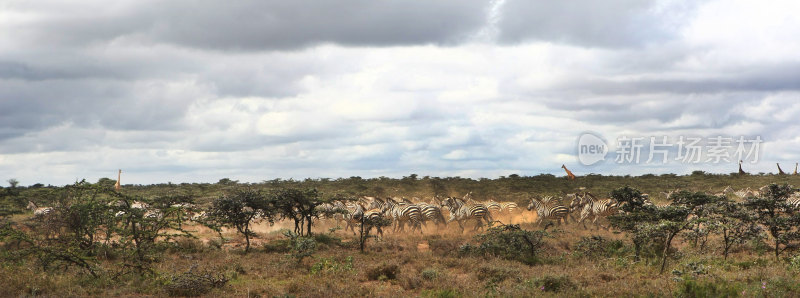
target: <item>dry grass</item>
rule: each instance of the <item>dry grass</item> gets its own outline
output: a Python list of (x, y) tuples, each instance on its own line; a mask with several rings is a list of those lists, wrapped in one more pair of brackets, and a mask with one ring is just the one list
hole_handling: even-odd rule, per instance
[[(167, 252), (155, 268), (159, 275), (154, 278), (125, 277), (117, 280), (102, 278), (98, 280), (80, 276), (71, 271), (41, 272), (34, 263), (4, 264), (0, 269), (0, 282), (6, 295), (97, 296), (168, 295), (170, 277), (178, 275), (194, 267), (198, 270), (223, 275), (230, 280), (222, 287), (209, 289), (208, 296), (234, 296), (263, 297), (288, 295), (305, 297), (342, 296), (431, 296), (435, 297), (472, 296), (671, 296), (682, 291), (701, 291), (715, 286), (744, 295), (798, 296), (797, 272), (789, 269), (786, 262), (776, 262), (768, 255), (760, 256), (751, 250), (737, 252), (726, 262), (712, 248), (706, 253), (698, 253), (686, 244), (679, 244), (683, 257), (671, 260), (667, 272), (674, 270), (682, 271), (680, 276), (669, 273), (660, 275), (653, 259), (633, 263), (626, 236), (601, 229), (586, 229), (573, 225), (551, 228), (538, 266), (530, 266), (514, 261), (459, 254), (458, 249), (462, 244), (474, 241), (472, 233), (459, 234), (457, 227), (450, 226), (446, 231), (434, 231), (432, 227), (423, 234), (388, 233), (383, 241), (370, 241), (366, 253), (360, 253), (351, 232), (338, 231), (334, 234), (341, 242), (326, 238), (329, 243), (322, 245), (314, 256), (299, 263), (287, 253), (273, 250), (266, 252), (265, 244), (279, 243), (283, 238), (276, 227), (258, 225), (259, 236), (254, 252), (242, 254), (242, 239), (231, 232), (223, 233), (229, 242), (219, 249), (209, 243), (217, 234), (195, 226), (199, 240), (183, 240)], [(575, 252), (580, 238), (594, 235), (610, 240), (622, 240), (626, 246), (614, 253), (589, 257)], [(319, 225), (317, 233), (326, 233), (331, 225)], [(690, 264), (702, 264), (703, 272), (692, 272), (693, 268)], [(531, 223), (522, 223), (524, 229), (536, 229)]]

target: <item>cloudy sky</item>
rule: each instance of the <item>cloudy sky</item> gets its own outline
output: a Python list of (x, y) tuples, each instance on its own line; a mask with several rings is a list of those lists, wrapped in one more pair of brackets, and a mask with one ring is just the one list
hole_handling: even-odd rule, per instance
[[(577, 174), (689, 173), (694, 170), (724, 173), (737, 171), (736, 161), (684, 163), (670, 155), (667, 163), (647, 163), (647, 141), (641, 164), (615, 163), (616, 141), (621, 137), (667, 136), (672, 144), (681, 136), (763, 138), (757, 163), (745, 162), (748, 172), (774, 172), (777, 161), (789, 172), (800, 159), (800, 25), (799, 1), (655, 1), (633, 0), (591, 1), (468, 0), (166, 1), (52, 1), (0, 0), (0, 179), (16, 178), (22, 183), (68, 184), (78, 179), (116, 178), (116, 169), (123, 169), (123, 183), (214, 182), (224, 177), (250, 182), (281, 178), (431, 175), (493, 178), (504, 175), (562, 174), (561, 163)], [(605, 161), (587, 167), (577, 161), (577, 138), (587, 130), (601, 136), (611, 147)]]

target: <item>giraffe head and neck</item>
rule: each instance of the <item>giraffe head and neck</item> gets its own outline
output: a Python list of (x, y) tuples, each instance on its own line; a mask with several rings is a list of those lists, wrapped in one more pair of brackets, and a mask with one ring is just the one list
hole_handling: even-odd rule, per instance
[(741, 159), (739, 162), (739, 175), (743, 175), (747, 174), (747, 173), (743, 171), (742, 166), (743, 161)]
[(576, 177), (575, 176), (570, 170), (568, 170), (564, 164), (562, 164), (562, 168), (566, 171), (567, 175), (567, 179), (570, 180), (575, 180)]
[(783, 171), (782, 170), (779, 164), (780, 163), (776, 163), (779, 173), (779, 175), (785, 175), (785, 172)]
[(793, 175), (796, 175), (794, 176), (798, 175), (798, 163), (796, 163), (796, 165)]
[(122, 169), (118, 170), (118, 178), (116, 182), (114, 187), (115, 191), (120, 191), (121, 189), (120, 179), (121, 177), (121, 170)]

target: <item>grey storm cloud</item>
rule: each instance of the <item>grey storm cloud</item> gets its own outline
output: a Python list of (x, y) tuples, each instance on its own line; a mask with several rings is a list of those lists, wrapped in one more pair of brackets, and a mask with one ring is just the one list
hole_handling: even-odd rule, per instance
[(679, 17), (678, 12), (685, 14), (693, 10), (693, 5), (688, 4), (659, 7), (659, 1), (625, 0), (599, 1), (542, 1), (508, 0), (504, 5), (498, 26), (500, 41), (513, 43), (531, 40), (539, 40), (559, 42), (584, 46), (607, 47), (616, 47), (639, 46), (657, 41), (672, 39), (678, 22), (660, 16), (666, 10), (674, 17)]
[[(251, 181), (292, 177), (406, 175), (413, 172), (423, 175), (497, 176), (511, 174), (560, 173), (559, 165), (572, 162), (575, 138), (580, 131), (599, 131), (609, 138), (620, 132), (672, 134), (755, 134), (796, 149), (794, 116), (799, 114), (800, 67), (794, 40), (772, 37), (756, 30), (740, 40), (759, 39), (759, 51), (739, 55), (738, 40), (714, 39), (731, 24), (716, 25), (717, 20), (695, 23), (706, 2), (616, 0), (608, 1), (443, 0), (243, 1), (13, 1), (0, 5), (0, 142), (0, 172), (30, 180), (41, 177), (40, 169), (56, 169), (40, 182), (70, 183), (77, 177), (106, 177), (122, 166), (135, 182), (161, 182), (171, 179), (214, 181), (226, 176)], [(617, 173), (636, 171), (608, 164), (595, 169)], [(766, 156), (797, 157), (791, 150), (778, 150)]]
[[(137, 1), (120, 4), (118, 9), (108, 8), (104, 2), (82, 5), (78, 3), (44, 4), (53, 7), (64, 5), (74, 6), (70, 14), (45, 19), (20, 29), (26, 40), (38, 44), (80, 45), (119, 40), (148, 43), (163, 43), (203, 49), (256, 51), (267, 50), (288, 50), (328, 43), (361, 46), (388, 46), (425, 44), (454, 45), (469, 41), (486, 26), (496, 26), (498, 40), (505, 43), (517, 43), (532, 40), (543, 40), (588, 46), (611, 47), (637, 46), (651, 41), (670, 39), (677, 27), (696, 5), (634, 0), (592, 1), (527, 1), (523, 0), (493, 1), (468, 0), (462, 1), (408, 1), (394, 0), (380, 1), (358, 0), (334, 1), (237, 1), (231, 2), (178, 0), (174, 1)], [(22, 9), (36, 9), (37, 4), (24, 4)], [(495, 21), (490, 19), (493, 6), (497, 9)]]
[(290, 49), (325, 43), (372, 46), (422, 44), (438, 44), (455, 43), (466, 37), (484, 23), (485, 2), (476, 0), (458, 1), (402, 1), (398, 0), (380, 1), (358, 0), (336, 1), (239, 1), (229, 2), (207, 1), (137, 1), (127, 4), (123, 12), (113, 11), (106, 14), (95, 14), (91, 11), (46, 20), (29, 29), (35, 41), (40, 43), (83, 44), (104, 40), (123, 39), (136, 39), (147, 42), (168, 43), (200, 48), (245, 50)]

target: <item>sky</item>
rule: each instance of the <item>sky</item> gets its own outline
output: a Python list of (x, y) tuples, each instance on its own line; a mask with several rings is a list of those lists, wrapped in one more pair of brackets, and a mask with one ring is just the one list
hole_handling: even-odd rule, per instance
[[(789, 173), (800, 160), (800, 22), (798, 1), (681, 1), (611, 0), (607, 1), (475, 0), (160, 1), (144, 0), (98, 1), (0, 0), (0, 179), (16, 178), (23, 186), (38, 183), (60, 185), (106, 177), (116, 179), (117, 169), (122, 169), (122, 184), (215, 182), (224, 177), (249, 183), (279, 178), (400, 177), (415, 173), (421, 176), (499, 177), (505, 175), (563, 174), (562, 163), (579, 176), (591, 173), (623, 175), (705, 172), (728, 173), (737, 171), (736, 138), (759, 139), (756, 158), (746, 159), (742, 167), (749, 172), (776, 172), (775, 162)], [(645, 141), (640, 163), (615, 161), (627, 145), (618, 143), (621, 137), (668, 137), (668, 162), (645, 163), (650, 149)], [(674, 159), (681, 153), (676, 143), (682, 137), (702, 137), (703, 151), (714, 150), (708, 140), (718, 135), (735, 141), (729, 146), (716, 146), (732, 153), (718, 162), (706, 152), (697, 164)], [(578, 161), (578, 138), (588, 131), (603, 140), (608, 152), (604, 160), (589, 166)]]

